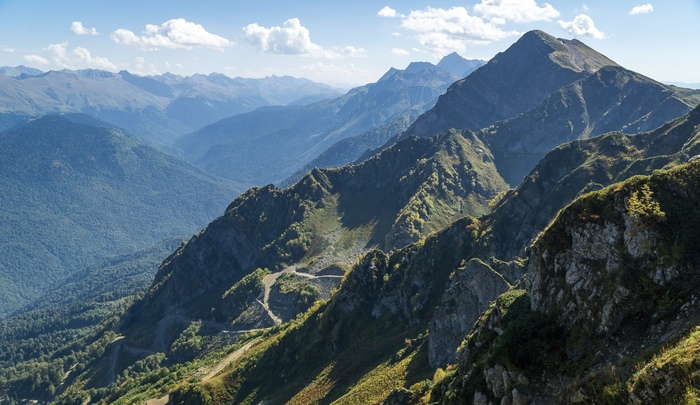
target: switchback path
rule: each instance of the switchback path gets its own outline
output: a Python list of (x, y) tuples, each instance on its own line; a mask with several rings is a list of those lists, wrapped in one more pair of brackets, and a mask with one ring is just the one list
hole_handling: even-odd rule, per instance
[(261, 302), (258, 298), (257, 301), (261, 304), (275, 324), (278, 325), (282, 323), (282, 320), (269, 308), (269, 300), (270, 292), (272, 287), (280, 276), (285, 273), (291, 273), (291, 274), (313, 280), (316, 279), (342, 279), (344, 276), (336, 275), (324, 275), (318, 276), (306, 273), (296, 272), (297, 265), (292, 265), (279, 272), (266, 275), (263, 279), (264, 289), (263, 301)]

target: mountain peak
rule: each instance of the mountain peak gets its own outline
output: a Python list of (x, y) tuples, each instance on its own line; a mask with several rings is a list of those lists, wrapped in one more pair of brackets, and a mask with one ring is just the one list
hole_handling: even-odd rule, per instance
[(429, 62), (411, 62), (406, 68), (404, 71), (407, 73), (415, 73), (425, 69), (430, 70), (435, 70), (436, 66)]
[(577, 40), (558, 39), (541, 31), (529, 31), (506, 50), (498, 54), (485, 65), (451, 86), (432, 110), (419, 117), (405, 135), (416, 135), (429, 136), (441, 133), (451, 128), (464, 128), (476, 130), (486, 127), (498, 121), (515, 117), (535, 107), (551, 93), (589, 75), (605, 66), (618, 64)]
[(523, 50), (532, 52), (536, 54), (540, 52), (548, 54), (549, 59), (563, 67), (569, 69), (579, 72), (584, 71), (588, 73), (593, 73), (604, 66), (619, 66), (615, 62), (576, 39), (568, 40), (554, 37), (540, 30), (533, 30), (526, 33), (513, 45), (508, 49), (505, 53)]
[(476, 59), (467, 59), (463, 57), (456, 52), (452, 52), (441, 59), (437, 65), (438, 67), (449, 71), (461, 77), (464, 77), (486, 63), (484, 61)]

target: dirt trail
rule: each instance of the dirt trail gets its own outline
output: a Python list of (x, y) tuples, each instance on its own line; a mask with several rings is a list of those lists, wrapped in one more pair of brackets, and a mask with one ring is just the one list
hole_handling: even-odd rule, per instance
[(264, 288), (263, 301), (256, 299), (257, 302), (261, 304), (275, 324), (278, 325), (282, 323), (282, 319), (275, 314), (269, 307), (269, 300), (270, 292), (272, 287), (280, 276), (285, 273), (291, 273), (291, 274), (309, 279), (342, 279), (344, 276), (336, 275), (324, 275), (318, 276), (306, 273), (298, 272), (295, 270), (299, 267), (296, 265), (292, 265), (279, 272), (266, 275), (263, 279)]
[(125, 337), (121, 336), (116, 338), (111, 342), (110, 355), (110, 364), (108, 372), (107, 385), (112, 385), (116, 380), (116, 367), (118, 356), (119, 350), (124, 342), (120, 341)]
[(173, 314), (165, 317), (158, 322), (158, 326), (156, 340), (156, 351), (158, 352), (167, 353), (168, 346), (166, 346), (165, 337), (166, 331), (168, 326), (175, 320), (187, 323), (190, 321), (178, 314)]
[(202, 383), (210, 380), (232, 362), (236, 360), (245, 354), (260, 338), (259, 337), (252, 340), (237, 350), (232, 353), (228, 355), (224, 358), (212, 368), (208, 374), (202, 379)]
[(169, 395), (166, 395), (162, 397), (157, 399), (152, 399), (141, 403), (141, 405), (167, 405), (169, 401)]

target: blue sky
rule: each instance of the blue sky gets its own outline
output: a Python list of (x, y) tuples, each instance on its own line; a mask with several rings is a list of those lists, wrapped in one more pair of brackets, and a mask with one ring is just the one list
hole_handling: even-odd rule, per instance
[(0, 65), (13, 66), (23, 64), (44, 70), (98, 68), (113, 71), (125, 69), (138, 74), (156, 74), (168, 72), (185, 75), (219, 72), (232, 76), (261, 77), (272, 75), (290, 75), (342, 86), (363, 84), (376, 81), (390, 67), (403, 68), (411, 61), (437, 61), (448, 52), (456, 51), (466, 58), (489, 59), (512, 44), (522, 33), (538, 28), (560, 38), (577, 38), (626, 67), (661, 81), (700, 83), (700, 0), (632, 1), (550, 1), (520, 0), (416, 1), (412, 0), (375, 2), (262, 0), (254, 1), (210, 0), (124, 1), (81, 0), (41, 1), (0, 0)]

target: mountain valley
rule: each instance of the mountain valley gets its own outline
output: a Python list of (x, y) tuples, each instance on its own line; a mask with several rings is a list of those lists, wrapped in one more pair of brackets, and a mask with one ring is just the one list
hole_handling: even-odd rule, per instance
[[(330, 87), (283, 78), (266, 94), (263, 83), (214, 75), (141, 77), (121, 72), (108, 80), (131, 83), (145, 102), (126, 131), (101, 114), (56, 114), (28, 119), (29, 111), (7, 113), (0, 136), (0, 179), (3, 189), (3, 276), (0, 347), (0, 403), (40, 402), (62, 404), (112, 403), (181, 404), (410, 404), (691, 403), (700, 396), (697, 359), (700, 202), (700, 91), (666, 85), (626, 69), (578, 40), (561, 39), (532, 30), (485, 64), (452, 53), (436, 65), (418, 61), (338, 97)], [(16, 81), (39, 80), (42, 74), (21, 66), (1, 70), (0, 87), (22, 95)], [(143, 139), (145, 126), (157, 133), (170, 125), (172, 137)], [(252, 98), (237, 98), (220, 89), (243, 86)], [(306, 86), (295, 99), (274, 92)], [(99, 72), (77, 72), (76, 86)], [(167, 143), (166, 154), (146, 144)], [(44, 80), (67, 72), (48, 72)]]

